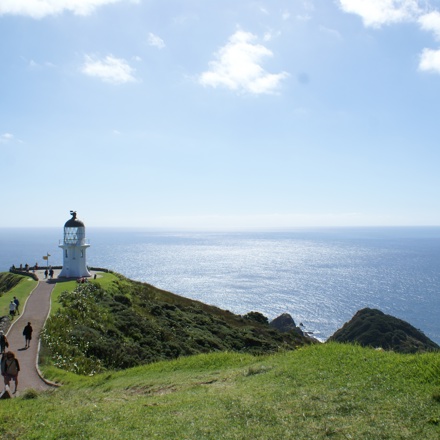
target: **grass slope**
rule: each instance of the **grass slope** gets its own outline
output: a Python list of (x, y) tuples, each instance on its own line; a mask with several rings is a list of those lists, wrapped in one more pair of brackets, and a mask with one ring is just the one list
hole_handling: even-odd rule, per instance
[(37, 282), (33, 279), (29, 277), (5, 272), (6, 273), (0, 273), (0, 316), (9, 316), (9, 304), (15, 295), (20, 300), (20, 310), (22, 310), (28, 296), (37, 285)]
[(30, 391), (22, 397), (2, 401), (0, 408), (0, 435), (2, 439), (134, 439), (147, 438), (170, 439), (382, 439), (440, 439), (440, 355), (436, 353), (406, 355), (335, 343), (310, 346), (293, 351), (260, 357), (236, 353), (213, 353), (186, 357), (172, 361), (161, 362), (117, 372), (109, 372), (88, 378), (52, 368), (46, 369), (46, 374), (64, 381), (65, 385), (56, 391), (39, 394)]

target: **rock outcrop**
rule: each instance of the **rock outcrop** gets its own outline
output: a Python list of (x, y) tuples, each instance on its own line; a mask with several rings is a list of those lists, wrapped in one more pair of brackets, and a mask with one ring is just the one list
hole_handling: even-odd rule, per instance
[(284, 312), (283, 314), (271, 321), (270, 324), (273, 328), (277, 329), (278, 331), (286, 333), (292, 331), (302, 336), (305, 336), (303, 332), (300, 327), (296, 326), (295, 322), (290, 314)]
[(438, 345), (427, 337), (423, 332), (417, 329), (405, 321), (384, 313), (376, 309), (365, 308), (358, 311), (350, 321), (346, 323), (329, 338), (328, 341), (347, 342), (354, 342), (364, 346), (369, 346), (386, 350), (391, 350), (402, 353), (412, 353), (436, 350), (440, 349)]

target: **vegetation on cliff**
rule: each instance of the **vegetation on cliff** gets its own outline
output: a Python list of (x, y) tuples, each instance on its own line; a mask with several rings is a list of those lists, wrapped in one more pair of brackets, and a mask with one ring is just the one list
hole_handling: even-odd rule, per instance
[(413, 353), (440, 349), (438, 345), (428, 338), (425, 334), (408, 323), (402, 320), (382, 312), (376, 309), (364, 308), (356, 313), (352, 319), (346, 323), (329, 338), (329, 341), (346, 342), (354, 342), (364, 346), (368, 346), (390, 350), (402, 353)]
[(23, 279), (23, 277), (19, 275), (16, 275), (12, 273), (0, 273), (0, 295), (2, 295), (7, 292), (9, 291), (19, 284)]
[(266, 318), (258, 312), (251, 312), (242, 316), (158, 289), (148, 284), (135, 282), (113, 274), (105, 274), (106, 280), (78, 284), (74, 290), (64, 290), (58, 297), (59, 306), (47, 322), (42, 336), (44, 359), (58, 367), (82, 374), (93, 374), (108, 369), (122, 369), (153, 362), (173, 359), (183, 356), (219, 351), (232, 351), (254, 354), (263, 354), (292, 349), (311, 343), (309, 339), (295, 332), (282, 333), (270, 326)]

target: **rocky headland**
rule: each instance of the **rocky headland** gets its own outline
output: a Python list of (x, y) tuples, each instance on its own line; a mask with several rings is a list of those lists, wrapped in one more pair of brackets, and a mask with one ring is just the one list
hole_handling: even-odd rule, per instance
[(438, 345), (426, 336), (422, 331), (417, 329), (407, 322), (376, 309), (365, 308), (358, 311), (349, 322), (345, 323), (342, 328), (336, 331), (328, 340), (346, 343), (356, 343), (362, 346), (367, 346), (389, 350), (401, 353), (413, 353), (431, 351), (440, 349)]

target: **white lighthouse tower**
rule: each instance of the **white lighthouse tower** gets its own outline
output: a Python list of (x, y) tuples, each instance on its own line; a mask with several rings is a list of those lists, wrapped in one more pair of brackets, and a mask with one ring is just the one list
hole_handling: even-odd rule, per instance
[(86, 261), (86, 250), (89, 246), (88, 241), (85, 237), (85, 226), (83, 222), (78, 219), (76, 211), (70, 211), (72, 218), (67, 221), (64, 226), (64, 239), (60, 242), (59, 247), (63, 249), (63, 267), (58, 277), (73, 278), (89, 277), (91, 275), (87, 268)]

